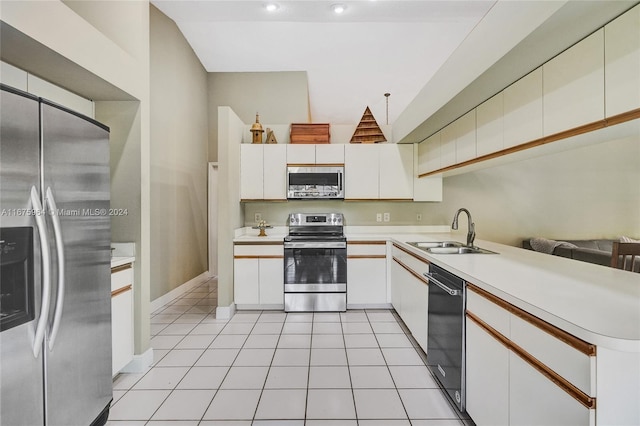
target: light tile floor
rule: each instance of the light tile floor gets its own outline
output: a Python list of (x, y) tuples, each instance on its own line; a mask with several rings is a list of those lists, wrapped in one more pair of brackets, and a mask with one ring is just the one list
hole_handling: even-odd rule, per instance
[(274, 426), (459, 426), (464, 425), (443, 395), (424, 364), (423, 359), (403, 330), (392, 310), (351, 310), (344, 313), (287, 313), (276, 311), (240, 311), (230, 320), (215, 319), (217, 293), (209, 290), (210, 283), (205, 283), (152, 313), (151, 330), (155, 361), (151, 369), (144, 374), (121, 374), (114, 379), (114, 398), (108, 426)]

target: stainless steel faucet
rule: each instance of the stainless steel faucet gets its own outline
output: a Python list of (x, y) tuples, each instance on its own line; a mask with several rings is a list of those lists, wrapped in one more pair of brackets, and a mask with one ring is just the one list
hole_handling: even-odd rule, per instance
[(467, 246), (472, 247), (474, 242), (475, 236), (475, 225), (472, 220), (470, 212), (464, 208), (460, 208), (456, 213), (453, 220), (452, 227), (453, 231), (458, 229), (458, 218), (461, 212), (467, 213), (468, 221)]

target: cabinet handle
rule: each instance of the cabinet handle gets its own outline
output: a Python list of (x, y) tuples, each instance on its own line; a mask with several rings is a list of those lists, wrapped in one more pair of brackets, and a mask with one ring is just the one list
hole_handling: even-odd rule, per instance
[(130, 283), (129, 285), (122, 287), (111, 292), (111, 298), (113, 298), (121, 294), (132, 290), (132, 286)]

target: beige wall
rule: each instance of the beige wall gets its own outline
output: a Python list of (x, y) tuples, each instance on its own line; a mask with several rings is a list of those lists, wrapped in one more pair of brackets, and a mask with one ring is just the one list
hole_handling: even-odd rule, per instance
[(229, 106), (244, 123), (250, 124), (255, 122), (255, 115), (259, 112), (261, 123), (281, 123), (310, 122), (308, 87), (306, 72), (264, 72), (260, 73), (209, 73), (208, 81), (209, 93), (209, 161), (218, 161), (218, 106)]
[(151, 300), (156, 299), (195, 277), (207, 271), (207, 168), (208, 146), (207, 79), (205, 70), (173, 21), (151, 5), (150, 19), (151, 31), (150, 53), (151, 67), (150, 77), (151, 91), (151, 230)]

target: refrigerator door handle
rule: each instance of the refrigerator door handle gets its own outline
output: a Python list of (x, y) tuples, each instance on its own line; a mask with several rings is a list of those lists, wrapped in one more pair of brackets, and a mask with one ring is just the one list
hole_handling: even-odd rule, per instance
[(43, 344), (49, 309), (51, 284), (50, 281), (50, 261), (51, 259), (49, 250), (47, 230), (44, 215), (44, 210), (41, 203), (35, 186), (32, 186), (30, 196), (31, 203), (34, 210), (34, 216), (39, 235), (41, 256), (42, 260), (42, 293), (40, 313), (36, 328), (33, 345), (33, 353), (35, 358), (38, 358)]
[(53, 349), (61, 320), (64, 302), (65, 292), (65, 260), (64, 247), (61, 230), (61, 226), (57, 208), (53, 194), (49, 186), (46, 191), (46, 200), (47, 204), (50, 208), (49, 212), (52, 220), (55, 240), (56, 244), (56, 251), (58, 267), (57, 294), (55, 311), (48, 342), (49, 350)]

